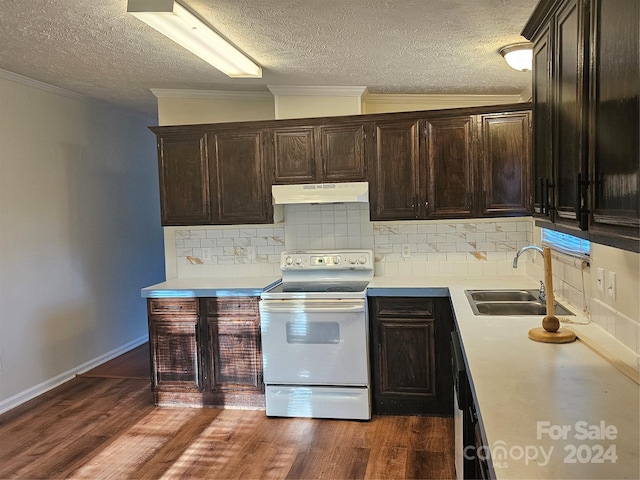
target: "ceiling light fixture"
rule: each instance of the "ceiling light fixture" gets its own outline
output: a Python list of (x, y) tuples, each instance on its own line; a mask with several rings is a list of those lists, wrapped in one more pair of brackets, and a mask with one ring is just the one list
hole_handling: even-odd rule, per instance
[(515, 70), (527, 72), (532, 70), (532, 45), (528, 42), (521, 42), (519, 43), (510, 44), (501, 48), (499, 52), (504, 58), (508, 65)]
[(175, 0), (128, 0), (127, 11), (172, 40), (201, 58), (230, 77), (262, 78), (262, 69), (211, 28)]

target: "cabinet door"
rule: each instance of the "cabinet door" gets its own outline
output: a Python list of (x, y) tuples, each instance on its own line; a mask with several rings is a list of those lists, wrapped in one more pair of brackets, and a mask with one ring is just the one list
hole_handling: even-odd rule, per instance
[(214, 391), (223, 391), (227, 389), (236, 390), (240, 389), (262, 392), (262, 364), (260, 342), (260, 331), (258, 318), (242, 319), (231, 317), (209, 317), (208, 321), (210, 338), (214, 339), (210, 358), (212, 371), (211, 386)]
[(408, 395), (436, 396), (435, 367), (435, 319), (410, 320), (405, 318), (386, 318), (378, 322), (379, 336), (378, 354), (380, 367), (378, 381), (376, 385), (376, 395)]
[(269, 223), (272, 218), (271, 193), (266, 189), (263, 165), (263, 130), (240, 131), (218, 131), (211, 134), (212, 153), (210, 151), (212, 173), (211, 180), (214, 199), (213, 206), (215, 210), (215, 222), (220, 224)]
[(473, 145), (473, 120), (471, 116), (431, 119), (426, 122), (426, 162), (428, 173), (428, 189), (425, 207), (429, 218), (445, 218), (468, 217), (473, 215), (474, 196)]
[(548, 217), (550, 213), (549, 189), (553, 181), (552, 158), (552, 113), (551, 104), (552, 100), (551, 93), (551, 45), (550, 26), (547, 24), (540, 34), (535, 40), (533, 46), (533, 80), (532, 99), (533, 103), (532, 114), (533, 119), (532, 132), (533, 137), (532, 148), (533, 157), (532, 166), (533, 209), (536, 216)]
[(322, 126), (318, 128), (321, 165), (322, 169), (321, 177), (324, 182), (366, 181), (365, 142), (365, 125), (361, 124), (355, 125), (338, 125)]
[(317, 176), (315, 155), (316, 151), (315, 144), (315, 135), (313, 127), (292, 127), (288, 128), (280, 128), (272, 130), (274, 177), (274, 183), (279, 184), (312, 183), (316, 183)]
[(479, 117), (481, 135), (480, 148), (480, 176), (483, 190), (482, 199), (478, 203), (483, 206), (481, 214), (488, 216), (513, 215), (524, 215), (530, 213), (529, 204), (529, 192), (530, 112), (515, 112), (511, 113), (483, 115)]
[(197, 331), (197, 318), (166, 318), (158, 319), (151, 317), (149, 326), (152, 367), (152, 390), (169, 390), (180, 392), (199, 391), (201, 386), (200, 377), (200, 361), (198, 352)]
[(377, 297), (370, 300), (372, 340), (372, 374), (375, 414), (451, 414), (453, 402), (453, 385), (451, 365), (450, 333), (453, 327), (452, 313), (448, 299), (442, 299), (407, 297)]
[(200, 132), (183, 132), (178, 134), (162, 134), (158, 136), (159, 177), (160, 183), (161, 219), (163, 225), (187, 225), (208, 224), (212, 222), (212, 214), (210, 206), (209, 171), (206, 133)]
[(262, 406), (264, 401), (263, 395), (264, 387), (262, 380), (262, 353), (260, 335), (260, 322), (257, 297), (234, 297), (230, 298), (206, 298), (207, 326), (207, 354), (210, 383), (208, 387), (212, 394), (212, 405), (227, 405)]
[(640, 106), (639, 97), (640, 82), (639, 47), (639, 4), (637, 0), (593, 0), (592, 5), (592, 30), (591, 67), (590, 156), (592, 172), (592, 230), (600, 232), (614, 232), (637, 239), (640, 215), (639, 178), (640, 163), (638, 134), (640, 130), (639, 119)]
[[(554, 186), (556, 222), (577, 226), (584, 203), (584, 187), (578, 183), (586, 178), (585, 153), (584, 149), (583, 106), (585, 102), (584, 81), (584, 14), (581, 0), (566, 0), (556, 14), (554, 55), (555, 65), (552, 82), (555, 87), (554, 112), (555, 150), (554, 154), (555, 176)], [(581, 228), (587, 228), (584, 223)]]
[(417, 217), (418, 211), (420, 176), (419, 165), (419, 128), (418, 121), (411, 121), (380, 122), (375, 124), (375, 168), (374, 181), (370, 191), (372, 192), (371, 220), (390, 220), (413, 219)]

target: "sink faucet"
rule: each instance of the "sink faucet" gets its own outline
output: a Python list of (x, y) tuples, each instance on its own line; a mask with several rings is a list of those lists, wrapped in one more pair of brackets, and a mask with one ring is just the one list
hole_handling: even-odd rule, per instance
[(521, 254), (526, 251), (532, 249), (538, 251), (543, 257), (544, 259), (544, 253), (543, 249), (535, 245), (530, 245), (528, 246), (522, 247), (516, 254), (513, 261), (513, 268), (517, 268), (518, 262), (518, 260)]
[[(522, 248), (517, 252), (514, 258), (513, 263), (513, 268), (517, 268), (518, 260), (521, 254), (528, 250), (535, 250), (539, 252), (544, 258), (544, 250), (536, 245), (530, 245)], [(545, 283), (541, 281), (540, 284), (539, 297), (541, 301), (546, 301), (546, 288)]]

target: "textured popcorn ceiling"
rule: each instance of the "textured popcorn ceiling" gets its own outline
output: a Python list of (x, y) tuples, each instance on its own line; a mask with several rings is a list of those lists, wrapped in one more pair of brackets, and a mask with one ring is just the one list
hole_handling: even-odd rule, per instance
[(370, 93), (395, 93), (518, 94), (530, 85), (531, 75), (509, 69), (497, 51), (502, 45), (523, 40), (520, 33), (538, 0), (181, 0), (185, 4), (237, 45), (263, 67), (263, 79), (231, 79), (125, 12), (127, 0), (0, 0), (0, 69), (5, 70), (143, 113), (156, 114), (156, 102), (150, 88), (267, 91), (267, 85), (366, 86)]

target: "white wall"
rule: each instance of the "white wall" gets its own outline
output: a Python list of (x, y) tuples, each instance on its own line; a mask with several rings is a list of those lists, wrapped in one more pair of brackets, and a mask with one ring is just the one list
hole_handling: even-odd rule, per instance
[(158, 100), (158, 125), (177, 125), (214, 123), (244, 121), (273, 120), (275, 116), (274, 98), (270, 92), (243, 92), (167, 89), (151, 89)]
[(140, 295), (140, 288), (163, 280), (163, 234), (160, 222), (156, 151), (154, 137), (146, 127), (155, 123), (155, 119), (138, 117), (88, 101), (67, 92), (5, 72), (0, 73), (0, 413), (72, 377), (77, 371), (88, 368), (144, 341), (147, 337), (146, 306)]

